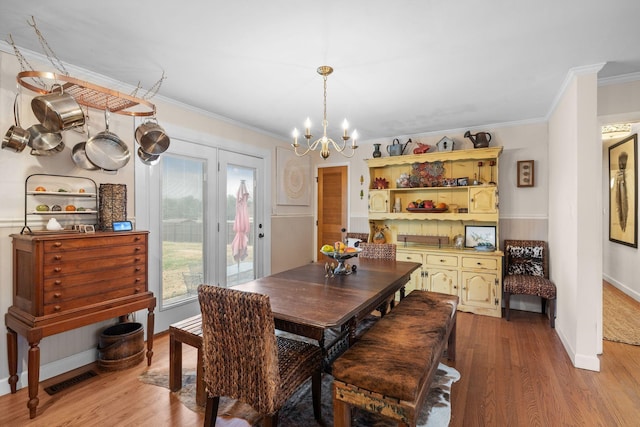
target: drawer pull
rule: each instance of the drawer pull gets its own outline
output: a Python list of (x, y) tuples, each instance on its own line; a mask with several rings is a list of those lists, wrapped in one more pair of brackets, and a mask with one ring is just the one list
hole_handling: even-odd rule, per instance
[(56, 285), (60, 285), (62, 284), (61, 280), (55, 280), (54, 283)]
[(481, 262), (477, 262), (477, 265), (482, 265), (482, 263)]
[(54, 267), (54, 272), (58, 273), (62, 271), (62, 268), (58, 267), (56, 267), (55, 269)]
[(55, 306), (54, 307), (54, 311), (59, 311), (61, 310), (61, 306), (57, 305)]
[(138, 261), (139, 263), (141, 259), (139, 258), (135, 258), (134, 260), (137, 264)]
[(61, 297), (61, 293), (54, 293), (54, 298), (59, 298)]
[(446, 261), (444, 259), (440, 259), (440, 262), (443, 263)]
[(140, 292), (140, 288), (136, 287), (135, 289), (134, 287), (134, 293), (138, 293)]
[(135, 281), (137, 283), (141, 281), (141, 279), (140, 278), (136, 278)]
[(133, 250), (137, 251), (141, 251), (142, 250), (141, 247), (135, 247), (135, 249)]
[(141, 271), (141, 267), (136, 267), (135, 270), (137, 272)]
[(52, 245), (57, 248), (58, 248), (62, 246), (62, 242), (56, 242)]
[(56, 255), (55, 254), (54, 259), (59, 261), (60, 259), (61, 261), (62, 257), (61, 255)]
[(134, 241), (140, 241), (141, 239), (141, 237), (137, 236), (135, 236), (134, 239)]

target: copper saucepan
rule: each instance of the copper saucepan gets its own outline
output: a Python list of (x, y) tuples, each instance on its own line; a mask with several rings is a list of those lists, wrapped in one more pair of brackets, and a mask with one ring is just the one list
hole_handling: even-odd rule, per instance
[(53, 88), (48, 94), (40, 96), (34, 97), (31, 102), (32, 109), (36, 117), (43, 126), (48, 130), (53, 132), (57, 132), (77, 126), (82, 126), (85, 121), (85, 116), (83, 110), (73, 96), (64, 92), (63, 87), (57, 84)]
[(157, 119), (154, 117), (141, 124), (135, 131), (135, 138), (142, 148), (144, 152), (153, 155), (157, 155), (161, 154), (167, 150), (170, 144), (170, 139), (167, 135), (162, 127), (157, 123)]
[(15, 125), (11, 126), (3, 138), (2, 149), (9, 149), (18, 153), (22, 152), (29, 142), (30, 136), (29, 132), (21, 127), (19, 120), (18, 103), (17, 103), (19, 92), (18, 92), (14, 100), (14, 121)]

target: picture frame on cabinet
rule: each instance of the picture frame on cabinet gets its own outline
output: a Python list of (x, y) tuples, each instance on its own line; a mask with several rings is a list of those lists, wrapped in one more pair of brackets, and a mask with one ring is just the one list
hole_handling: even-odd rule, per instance
[(610, 184), (609, 191), (609, 240), (615, 243), (637, 248), (637, 222), (638, 198), (637, 185), (638, 181), (637, 172), (637, 133), (614, 144), (609, 147), (609, 180)]
[(465, 225), (465, 247), (470, 248), (475, 248), (481, 244), (485, 246), (491, 245), (492, 247), (496, 247), (496, 226), (473, 226)]
[(457, 178), (457, 186), (468, 186), (468, 177), (463, 177), (465, 178)]
[(534, 160), (525, 160), (517, 162), (517, 187), (533, 187), (535, 183), (534, 178)]

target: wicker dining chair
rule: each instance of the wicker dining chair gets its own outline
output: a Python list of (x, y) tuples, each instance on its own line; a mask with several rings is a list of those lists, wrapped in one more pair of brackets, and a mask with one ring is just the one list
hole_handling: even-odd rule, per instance
[(360, 243), (359, 247), (363, 250), (357, 255), (361, 258), (377, 259), (396, 260), (396, 245), (391, 243), (375, 244), (377, 243)]
[[(379, 244), (373, 243), (360, 243), (359, 247), (363, 250), (357, 256), (361, 258), (375, 259), (396, 260), (396, 244), (388, 243)], [(383, 316), (391, 310), (395, 305), (395, 295), (391, 297), (383, 304), (377, 308), (381, 315)]]
[(550, 327), (555, 328), (556, 302), (556, 286), (549, 278), (549, 265), (548, 246), (545, 241), (535, 240), (504, 240), (505, 252), (505, 273), (503, 281), (506, 320), (510, 321), (510, 295), (531, 295), (541, 297), (541, 313), (545, 314), (546, 304), (549, 300), (549, 313)]
[(273, 316), (268, 296), (209, 285), (200, 285), (197, 290), (202, 314), (203, 358), (204, 381), (207, 392), (207, 399), (204, 426), (215, 426), (220, 396), (226, 396), (247, 403), (263, 416), (263, 426), (277, 426), (278, 412), (287, 400), (308, 378), (312, 377), (312, 391), (313, 409), (316, 420), (320, 420), (322, 354), (318, 346), (282, 337), (276, 337)]

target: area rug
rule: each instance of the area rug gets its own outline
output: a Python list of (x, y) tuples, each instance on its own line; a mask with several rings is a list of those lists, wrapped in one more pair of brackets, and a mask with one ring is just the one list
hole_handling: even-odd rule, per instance
[(640, 303), (636, 301), (632, 298), (610, 285), (605, 285), (603, 288), (603, 337), (605, 340), (635, 345), (640, 345)]
[[(318, 423), (313, 416), (310, 380), (301, 386), (280, 411), (278, 426), (283, 427), (300, 427), (333, 426), (333, 411), (331, 391), (331, 386), (333, 379), (331, 375), (324, 374), (322, 384), (322, 424)], [(449, 425), (451, 414), (450, 397), (452, 384), (460, 379), (459, 371), (440, 363), (436, 373), (425, 405), (420, 415), (418, 422), (418, 427), (440, 427)], [(251, 425), (259, 425), (260, 416), (253, 411), (250, 406), (231, 399), (221, 398), (218, 416), (226, 419), (239, 418), (246, 420)], [(195, 386), (196, 376), (194, 370), (183, 370), (183, 388), (179, 391), (174, 393), (185, 406), (194, 411), (204, 412), (204, 408), (197, 405), (195, 401)], [(395, 422), (357, 409), (354, 413), (353, 427), (388, 427), (397, 426)], [(168, 388), (168, 370), (150, 369), (141, 374), (139, 380), (145, 383)]]

